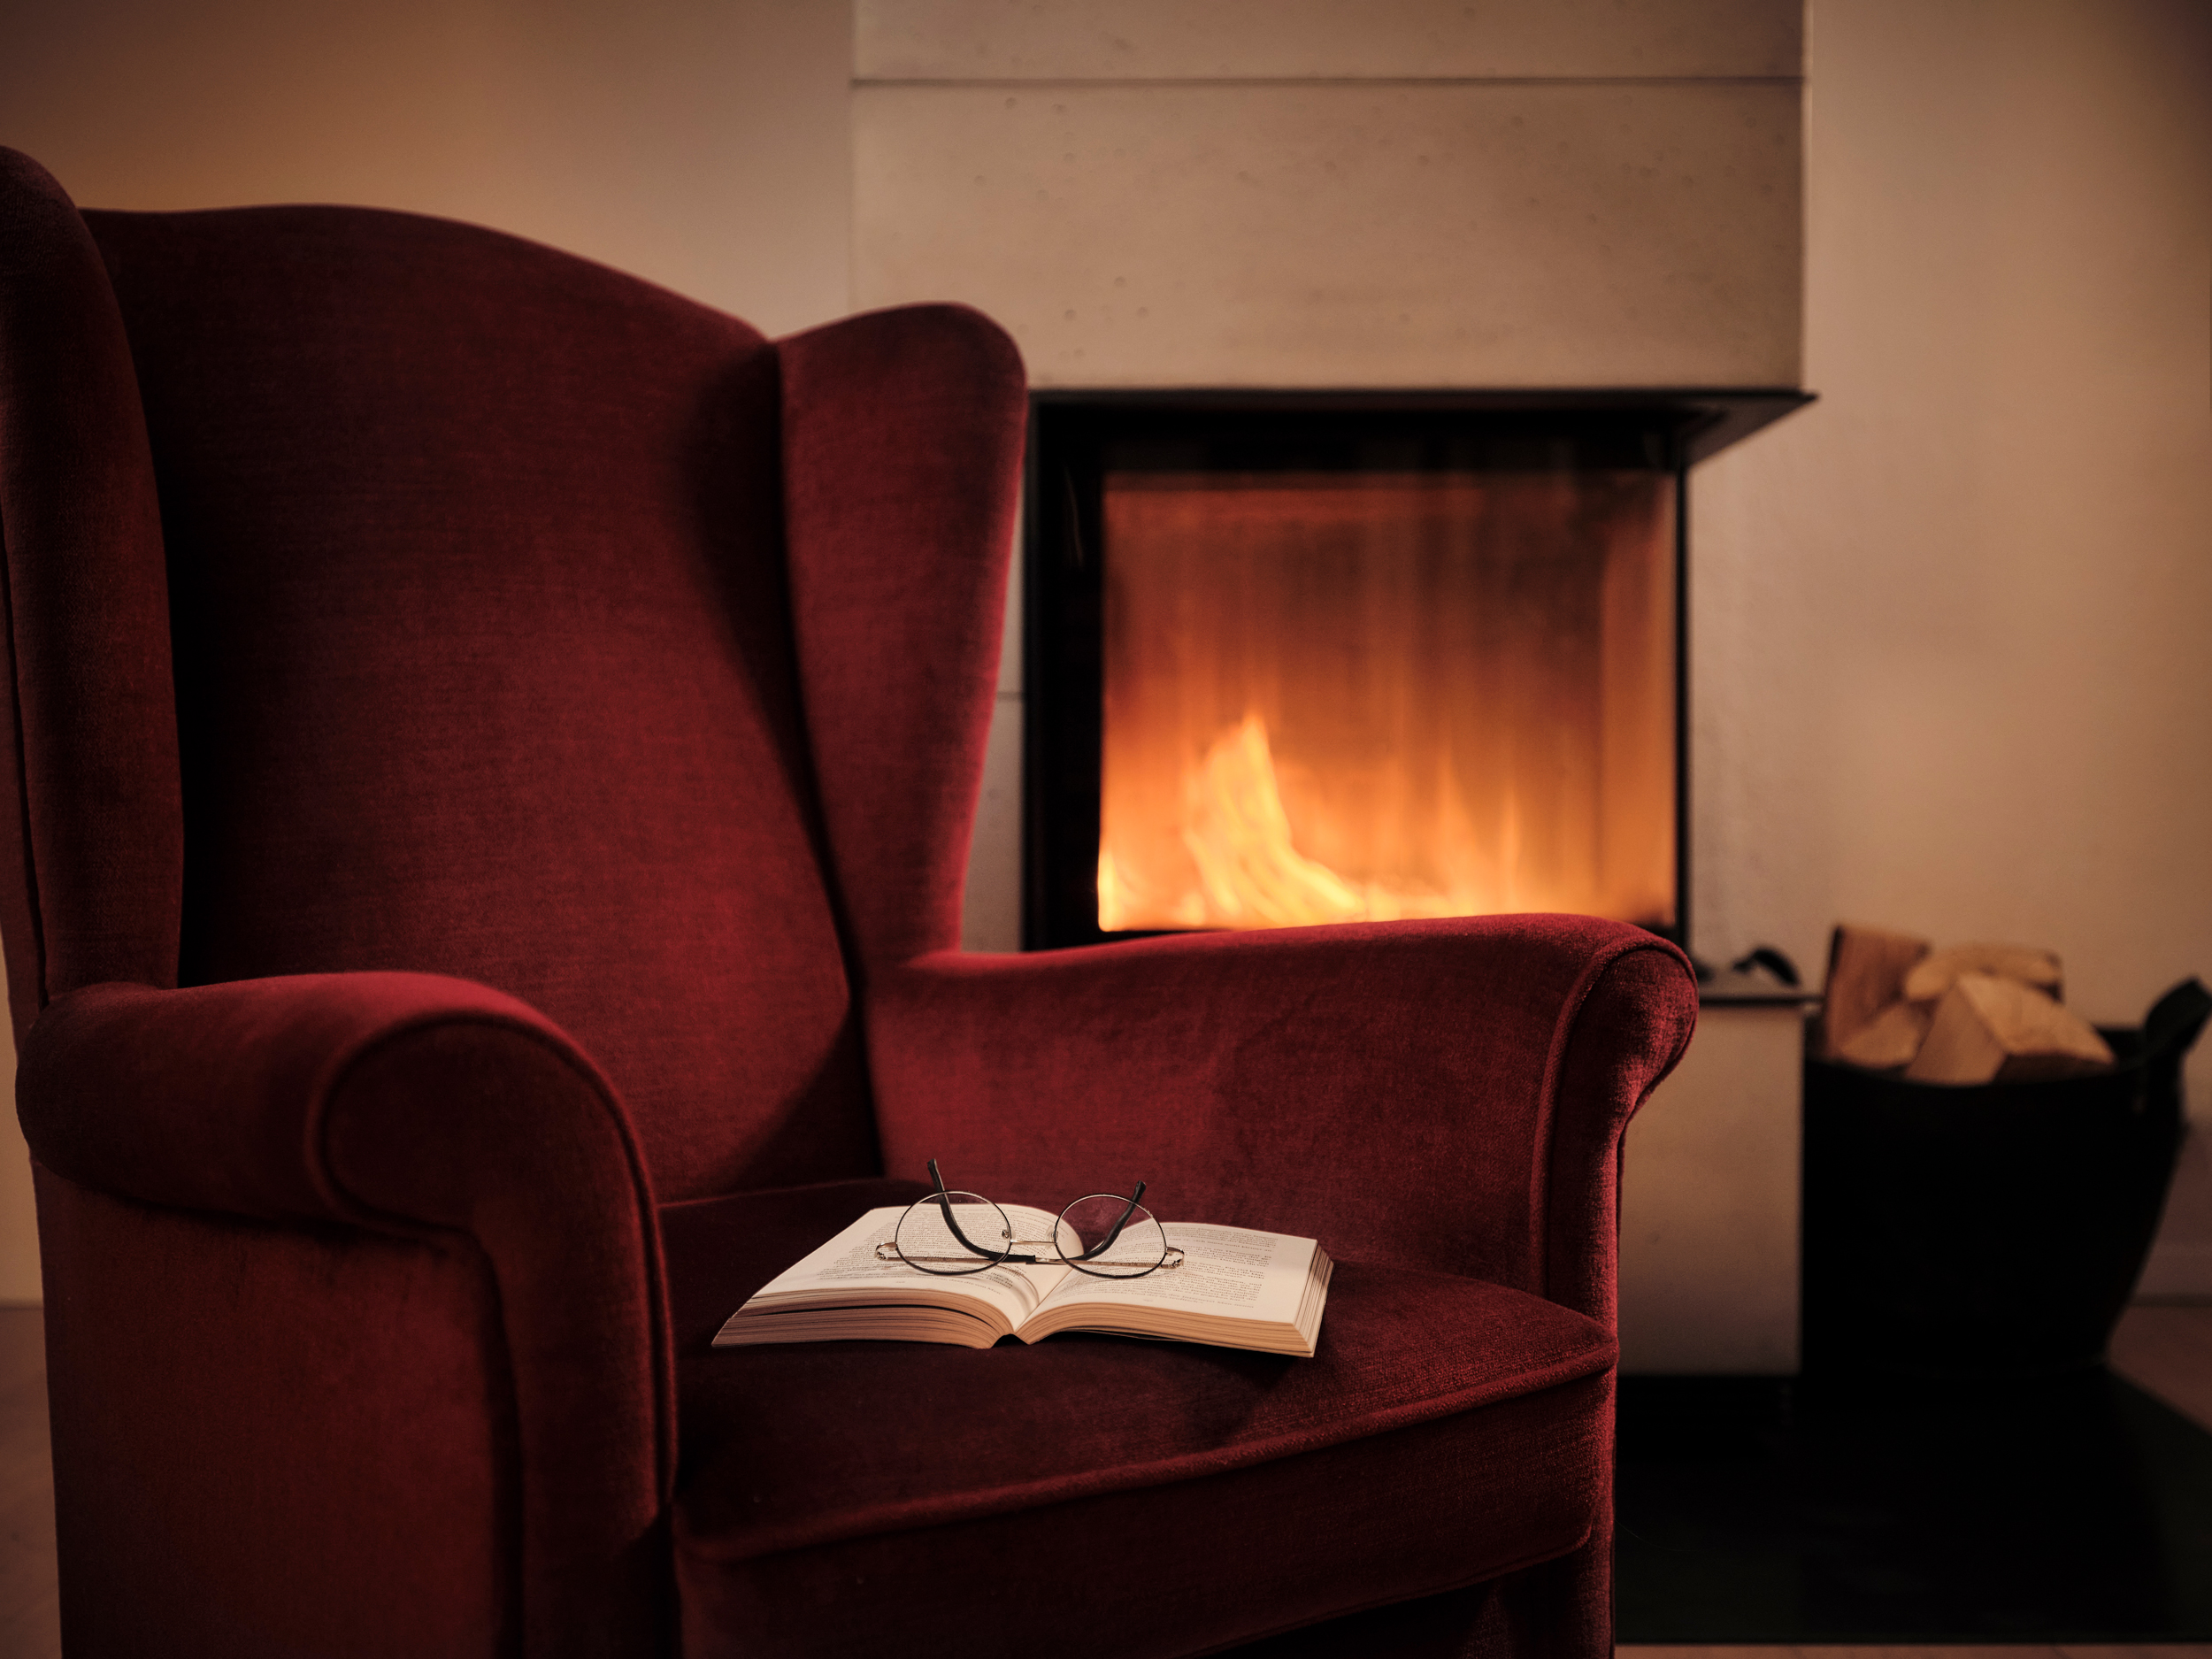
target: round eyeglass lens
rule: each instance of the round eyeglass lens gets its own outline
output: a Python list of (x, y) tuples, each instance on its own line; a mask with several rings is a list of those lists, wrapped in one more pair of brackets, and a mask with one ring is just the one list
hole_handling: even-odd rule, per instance
[(995, 1203), (973, 1193), (952, 1192), (941, 1196), (933, 1194), (913, 1203), (902, 1217), (894, 1238), (900, 1257), (919, 1271), (941, 1276), (958, 1276), (983, 1271), (1009, 1252), (1013, 1236), (1010, 1220)]
[(1061, 1211), (1055, 1231), (1056, 1244), (1066, 1263), (1086, 1273), (1105, 1278), (1137, 1278), (1154, 1271), (1166, 1257), (1169, 1247), (1162, 1225), (1148, 1210), (1122, 1196), (1101, 1194), (1078, 1199)]

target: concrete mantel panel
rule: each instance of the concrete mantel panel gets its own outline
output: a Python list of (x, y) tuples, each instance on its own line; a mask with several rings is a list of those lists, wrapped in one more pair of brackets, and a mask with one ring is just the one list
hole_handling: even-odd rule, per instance
[(1796, 385), (1801, 369), (1800, 89), (1794, 81), (1654, 82), (1429, 82), (1065, 86), (865, 85), (855, 88), (855, 301), (863, 307), (943, 298), (974, 303), (1010, 327), (1039, 386), (1575, 387)]
[(1802, 9), (1794, 0), (859, 0), (856, 9), (856, 75), (863, 81), (1440, 78), (1798, 77), (1802, 70)]

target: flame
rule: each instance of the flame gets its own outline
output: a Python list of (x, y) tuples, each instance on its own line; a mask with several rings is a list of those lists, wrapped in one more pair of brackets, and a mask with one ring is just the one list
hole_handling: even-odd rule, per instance
[[(1185, 809), (1180, 838), (1197, 874), (1197, 885), (1159, 907), (1173, 926), (1250, 928), (1464, 914), (1471, 896), (1375, 881), (1356, 882), (1298, 851), (1281, 796), (1265, 724), (1256, 713), (1249, 715), (1215, 741), (1185, 777)], [(1100, 926), (1114, 932), (1149, 909), (1137, 882), (1109, 848), (1102, 851), (1098, 880)]]
[(1181, 839), (1196, 866), (1208, 924), (1225, 927), (1280, 926), (1375, 918), (1377, 897), (1389, 914), (1425, 913), (1404, 910), (1401, 895), (1356, 886), (1323, 864), (1299, 854), (1293, 842), (1290, 823), (1281, 800), (1266, 728), (1256, 714), (1250, 714), (1216, 742), (1185, 779), (1186, 810)]
[(1226, 926), (1286, 926), (1340, 920), (1364, 915), (1362, 895), (1326, 866), (1300, 855), (1293, 846), (1288, 818), (1282, 805), (1265, 728), (1256, 716), (1248, 715), (1240, 726), (1211, 746), (1197, 769), (1186, 779), (1187, 808), (1181, 839), (1193, 857), (1209, 918)]

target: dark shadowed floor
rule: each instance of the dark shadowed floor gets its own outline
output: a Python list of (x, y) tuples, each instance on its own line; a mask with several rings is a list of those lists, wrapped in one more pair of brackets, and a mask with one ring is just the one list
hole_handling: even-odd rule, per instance
[[(61, 1652), (56, 1587), (51, 1471), (45, 1422), (43, 1349), (38, 1309), (0, 1308), (0, 1659), (58, 1659)], [(2148, 1306), (2130, 1309), (2113, 1343), (2113, 1366), (2135, 1386), (2120, 1397), (2129, 1422), (2161, 1424), (2166, 1417), (2150, 1395), (2212, 1429), (2212, 1306)], [(1705, 1646), (1695, 1643), (1623, 1645), (1625, 1659), (1859, 1659), (1862, 1652), (1879, 1647), (1868, 1659), (2212, 1659), (2212, 1642), (2174, 1644), (1984, 1640), (1984, 1646), (1954, 1640), (1919, 1648), (1892, 1643)]]
[(2108, 1371), (2006, 1382), (1816, 1376), (1795, 1379), (1629, 1378), (1622, 1383), (1617, 1491), (1617, 1626), (1624, 1644), (1774, 1643), (1799, 1647), (1960, 1643), (2212, 1643), (2212, 1308), (2147, 1307), (2130, 1310)]

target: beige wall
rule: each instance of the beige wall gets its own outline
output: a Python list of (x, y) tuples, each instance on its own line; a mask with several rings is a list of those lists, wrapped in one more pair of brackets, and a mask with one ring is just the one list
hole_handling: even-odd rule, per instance
[[(1960, 938), (1996, 935), (2047, 942), (2068, 956), (2076, 1002), (2097, 1018), (2132, 1018), (2167, 982), (2212, 968), (2212, 12), (2186, 0), (1815, 0), (1808, 47), (1806, 380), (1823, 402), (1702, 470), (1694, 489), (1695, 907), (1701, 949), (1719, 957), (1768, 939), (1811, 961), (1839, 914)], [(357, 200), (468, 217), (579, 249), (783, 330), (835, 314), (847, 303), (849, 27), (841, 0), (629, 7), (404, 1), (313, 23), (305, 6), (140, 3), (12, 7), (0, 62), (0, 140), (39, 157), (87, 204), (151, 207), (282, 199)], [(2191, 1081), (2200, 1112), (2212, 1107), (2212, 1065), (2200, 1055)], [(0, 1251), (20, 1233), (21, 1208), (0, 1200)], [(986, 860), (1011, 885), (1005, 841)]]
[(1010, 327), (1037, 384), (1084, 387), (1795, 386), (1801, 343), (1800, 0), (1543, 0), (1478, 9), (1449, 0), (856, 0), (854, 296), (865, 306), (957, 293)]
[(342, 202), (425, 211), (487, 224), (603, 259), (781, 333), (842, 314), (848, 307), (849, 8), (840, 0), (385, 0), (303, 4), (296, 0), (29, 0), (5, 7), (0, 27), (0, 142), (34, 155), (86, 206), (169, 209), (279, 202)]

